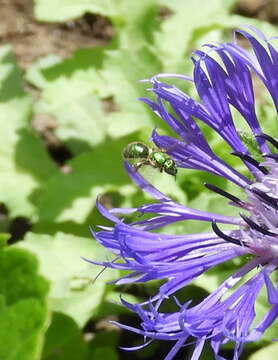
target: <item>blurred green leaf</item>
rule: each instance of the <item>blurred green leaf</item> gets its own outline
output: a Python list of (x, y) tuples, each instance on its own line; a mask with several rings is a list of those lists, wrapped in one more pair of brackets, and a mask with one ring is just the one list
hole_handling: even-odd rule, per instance
[(76, 154), (80, 153), (85, 150), (89, 149), (90, 146), (95, 146), (104, 141), (107, 126), (106, 122), (107, 122), (103, 112), (100, 100), (96, 96), (89, 94), (70, 101), (66, 104), (62, 104), (51, 113), (56, 117), (59, 122), (59, 125), (56, 131), (57, 136)]
[(24, 75), (24, 79), (26, 80), (34, 86), (38, 88), (42, 89), (47, 85), (47, 81), (43, 75), (42, 70), (46, 68), (46, 69), (60, 63), (62, 60), (58, 55), (54, 54), (50, 54), (46, 56), (41, 58), (40, 58), (28, 68)]
[(97, 333), (94, 337), (92, 341), (90, 342), (89, 347), (90, 351), (89, 360), (97, 360), (102, 358), (105, 359), (114, 360), (118, 360), (119, 358), (116, 349), (118, 341), (118, 337), (119, 333), (118, 331), (107, 331), (105, 332)]
[(260, 20), (232, 14), (232, 10), (236, 4), (238, 0), (231, 0), (225, 1), (219, 0), (205, 1), (199, 0), (195, 1), (163, 0), (159, 0), (160, 5), (171, 11), (167, 17), (162, 21), (160, 31), (155, 32), (155, 47), (159, 58), (163, 62), (163, 72), (184, 72), (189, 75), (191, 71), (191, 67), (190, 54), (197, 48), (208, 42), (219, 41), (223, 41), (223, 30), (241, 27), (245, 24), (252, 25), (267, 33), (270, 36), (277, 31), (271, 24)]
[(41, 99), (35, 106), (36, 114), (45, 113), (55, 117), (58, 123), (55, 133), (74, 153), (78, 154), (105, 141), (108, 137), (117, 138), (127, 135), (144, 127), (149, 129), (153, 127), (155, 117), (149, 109), (136, 99), (142, 96), (146, 96), (145, 85), (138, 83), (140, 79), (150, 77), (160, 71), (161, 67), (159, 60), (147, 46), (133, 51), (119, 50), (85, 49), (79, 50), (70, 58), (57, 63), (55, 58), (48, 58), (41, 60), (30, 68), (27, 74), (27, 80), (43, 90)]
[(42, 360), (90, 360), (88, 357), (88, 346), (83, 337), (83, 335), (75, 322), (69, 317), (61, 313), (54, 313), (53, 315), (51, 324), (46, 333), (44, 347), (42, 356)]
[(118, 111), (112, 112), (107, 116), (108, 127), (107, 131), (110, 136), (115, 137), (123, 136), (140, 129), (144, 127), (149, 128), (149, 134), (154, 124), (154, 119), (159, 120), (152, 113), (148, 107), (140, 102), (137, 98), (148, 95), (145, 89), (150, 86), (148, 85), (139, 83), (139, 80), (149, 78), (159, 72), (160, 72), (161, 66), (159, 59), (156, 56), (148, 47), (144, 47), (132, 52), (124, 50), (112, 50), (108, 52), (103, 64), (103, 68), (100, 72), (103, 80), (102, 85), (107, 97), (111, 97), (115, 103)]
[(35, 0), (35, 5), (34, 9), (36, 18), (41, 21), (54, 22), (58, 22), (67, 21), (81, 17), (86, 13), (91, 13), (101, 15), (109, 18), (117, 31), (117, 35), (120, 47), (129, 48), (139, 47), (145, 42), (151, 42), (153, 37), (154, 32), (158, 26), (157, 16), (158, 12), (157, 0), (142, 0), (138, 2), (135, 1), (131, 3), (125, 0), (39, 0)]
[(119, 358), (117, 353), (115, 349), (103, 345), (102, 347), (97, 347), (99, 348), (94, 349), (90, 355), (92, 360), (97, 360), (101, 358), (113, 360), (118, 360)]
[(35, 15), (39, 21), (43, 21), (54, 22), (65, 21), (76, 18), (82, 16), (86, 12), (90, 12), (100, 14), (107, 16), (117, 15), (117, 10), (115, 6), (116, 3), (115, 0), (77, 0), (79, 1), (71, 0), (35, 0)]
[(107, 254), (106, 250), (98, 245), (94, 239), (84, 238), (62, 233), (58, 233), (53, 237), (47, 235), (43, 235), (28, 233), (25, 239), (18, 246), (29, 250), (35, 253), (38, 257), (40, 261), (40, 268), (41, 272), (51, 283), (50, 294), (52, 310), (61, 312), (72, 317), (77, 323), (81, 327), (96, 313), (103, 299), (106, 282), (113, 279), (118, 275), (117, 271), (107, 270), (103, 272), (102, 276), (93, 283), (93, 279), (98, 275), (102, 268), (88, 263), (81, 257), (98, 261), (107, 261)]
[(56, 57), (48, 57), (41, 59), (31, 67), (27, 73), (26, 79), (35, 86), (43, 90), (41, 100), (35, 104), (35, 112), (39, 114), (45, 113), (54, 117), (57, 121), (58, 127), (54, 130), (58, 137), (73, 153), (77, 154), (93, 146), (96, 146), (104, 140), (106, 132), (106, 119), (100, 99), (96, 96), (100, 83), (97, 67), (100, 66), (103, 60), (103, 51), (97, 48), (95, 49), (82, 49), (77, 51), (71, 58), (59, 61)]
[(276, 342), (261, 349), (257, 351), (248, 358), (250, 360), (260, 360), (264, 359), (271, 360), (275, 360), (277, 357), (278, 347), (278, 343)]
[(24, 92), (22, 82), (20, 69), (17, 66), (9, 47), (3, 47), (0, 52), (0, 120), (2, 124), (0, 148), (0, 168), (1, 172), (0, 183), (0, 201), (5, 203), (10, 211), (10, 216), (31, 216), (35, 214), (35, 208), (34, 203), (37, 199), (31, 196), (40, 187), (49, 176), (56, 172), (56, 167), (51, 160), (43, 147), (41, 142), (32, 130), (30, 125), (31, 111), (31, 97)]
[[(205, 28), (205, 31), (202, 31), (202, 35), (219, 28), (215, 20), (218, 15), (220, 19), (227, 14), (235, 2), (234, 0), (225, 1), (219, 0), (205, 1), (199, 0), (195, 1), (163, 0), (159, 0), (161, 6), (165, 7), (172, 12), (161, 24), (161, 31), (157, 32), (155, 44), (159, 55), (163, 62), (165, 72), (173, 72), (188, 71), (190, 59), (186, 52), (191, 52), (192, 48), (193, 42), (197, 40), (197, 35), (196, 31), (200, 28)], [(220, 32), (212, 36), (211, 41), (220, 40)]]
[(40, 358), (43, 338), (48, 321), (47, 301), (48, 285), (45, 279), (38, 275), (38, 265), (34, 256), (25, 250), (13, 247), (5, 248), (6, 235), (0, 234), (0, 241), (1, 245), (0, 250), (0, 332), (1, 339), (0, 354), (0, 359), (11, 360), (17, 359), (28, 360), (36, 360)]
[(96, 333), (87, 330), (82, 333), (75, 322), (69, 317), (61, 313), (54, 313), (51, 324), (46, 333), (44, 346), (42, 360), (97, 360), (101, 358), (113, 360), (117, 360), (118, 357), (116, 349), (118, 341), (118, 331), (103, 331)]
[(149, 0), (133, 1), (132, 4), (128, 1), (124, 0), (114, 0), (118, 13), (115, 17), (110, 17), (117, 33), (116, 39), (118, 42), (119, 49), (123, 48), (131, 52), (132, 49), (140, 49), (140, 48), (153, 43), (155, 33), (159, 28), (158, 15), (159, 9), (157, 5), (157, 0)]
[(69, 171), (67, 174), (60, 173), (50, 179), (42, 196), (39, 203), (39, 222), (54, 222), (73, 221), (80, 224), (84, 222), (92, 210), (95, 206), (97, 196), (109, 191), (120, 190), (120, 187), (130, 183), (130, 181), (123, 168), (122, 163), (122, 150), (125, 144), (124, 139), (120, 142), (111, 141), (93, 150), (76, 157), (68, 163)]

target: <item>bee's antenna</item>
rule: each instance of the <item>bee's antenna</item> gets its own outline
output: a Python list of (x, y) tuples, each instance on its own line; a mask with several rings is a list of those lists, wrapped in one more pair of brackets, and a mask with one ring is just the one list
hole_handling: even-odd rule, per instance
[(95, 277), (92, 281), (92, 286), (95, 282), (99, 277), (107, 268), (107, 266), (104, 266)]
[[(104, 266), (95, 277), (92, 281), (92, 286), (95, 282), (100, 276), (108, 267), (109, 266)], [(118, 257), (117, 257), (111, 261), (111, 263), (115, 263), (116, 261), (120, 259), (119, 255)]]

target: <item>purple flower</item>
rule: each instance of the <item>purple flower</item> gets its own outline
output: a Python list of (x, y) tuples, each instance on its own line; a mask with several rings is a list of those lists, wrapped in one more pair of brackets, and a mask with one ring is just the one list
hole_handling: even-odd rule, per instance
[[(278, 142), (272, 137), (262, 132), (255, 110), (255, 102), (251, 77), (252, 71), (260, 78), (269, 92), (278, 111), (278, 53), (258, 29), (252, 29), (260, 42), (247, 31), (237, 31), (250, 42), (254, 52), (254, 57), (234, 42), (217, 45), (207, 45), (208, 51), (195, 51), (193, 60), (194, 66), (193, 79), (181, 75), (161, 74), (149, 80), (156, 100), (142, 99), (152, 110), (176, 132), (177, 137), (160, 136), (155, 129), (152, 133), (152, 140), (158, 148), (165, 149), (180, 167), (201, 170), (226, 178), (242, 189), (242, 198), (237, 197), (212, 184), (205, 184), (206, 188), (228, 199), (231, 206), (238, 207), (238, 217), (226, 216), (188, 208), (172, 200), (155, 188), (129, 164), (124, 163), (129, 175), (137, 185), (155, 199), (154, 203), (130, 209), (105, 209), (99, 202), (98, 207), (103, 216), (115, 223), (113, 227), (106, 227), (93, 234), (99, 243), (117, 255), (114, 261), (100, 263), (105, 266), (128, 271), (127, 275), (116, 281), (116, 284), (146, 282), (157, 279), (164, 280), (157, 293), (148, 301), (139, 304), (121, 303), (140, 316), (141, 325), (139, 329), (117, 324), (123, 328), (144, 336), (145, 342), (142, 347), (154, 339), (176, 341), (165, 360), (173, 359), (179, 350), (189, 342), (196, 345), (191, 359), (198, 359), (206, 341), (210, 343), (216, 359), (225, 359), (220, 355), (221, 345), (230, 342), (234, 343), (234, 359), (238, 359), (244, 344), (258, 340), (278, 316), (278, 290), (271, 277), (278, 264), (278, 152)], [(180, 304), (173, 294), (213, 267), (246, 254), (245, 265), (223, 282), (217, 289), (198, 304), (193, 306), (190, 301)], [(213, 152), (194, 119), (199, 119), (220, 135), (232, 149), (232, 154), (240, 158), (250, 173), (247, 177), (235, 170)], [(174, 236), (152, 231), (173, 223), (188, 220), (211, 222), (212, 232)], [(160, 80), (170, 76), (193, 82), (199, 95), (199, 101), (193, 99), (181, 90)], [(266, 289), (270, 309), (261, 318), (256, 320), (255, 303), (262, 288)], [(233, 120), (231, 107), (239, 112), (250, 128), (249, 140), (243, 139)], [(165, 313), (160, 310), (162, 302), (170, 297), (176, 300), (177, 312)], [(135, 222), (127, 224), (115, 214), (124, 216), (136, 212), (149, 215)], [(249, 142), (251, 138), (256, 145), (260, 160), (250, 150)], [(231, 231), (221, 231), (221, 224), (231, 224)], [(215, 61), (215, 53), (222, 62)]]

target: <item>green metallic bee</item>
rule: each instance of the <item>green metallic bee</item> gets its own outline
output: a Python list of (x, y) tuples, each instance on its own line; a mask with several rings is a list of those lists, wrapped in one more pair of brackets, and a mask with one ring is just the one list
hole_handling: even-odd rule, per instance
[(164, 172), (175, 177), (177, 173), (177, 167), (175, 161), (168, 155), (163, 151), (159, 149), (153, 149), (149, 147), (145, 144), (141, 142), (133, 142), (128, 144), (123, 151), (123, 155), (124, 159), (129, 160), (138, 160), (133, 165), (136, 170), (140, 169), (140, 167), (145, 165), (149, 165), (160, 170), (160, 172)]

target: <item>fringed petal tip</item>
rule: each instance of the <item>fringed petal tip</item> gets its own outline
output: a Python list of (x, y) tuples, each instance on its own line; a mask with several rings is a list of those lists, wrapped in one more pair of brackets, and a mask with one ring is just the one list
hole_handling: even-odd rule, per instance
[(136, 346), (132, 347), (127, 347), (119, 346), (119, 349), (127, 351), (134, 351), (142, 349), (147, 346), (153, 342), (152, 338), (151, 340), (150, 340), (146, 342), (141, 345)]
[(159, 73), (161, 74), (157, 74), (150, 78), (144, 79), (140, 79), (139, 82), (145, 83), (147, 82), (154, 83), (158, 82), (158, 79), (168, 78), (171, 79), (175, 78), (191, 82), (194, 82), (193, 78), (189, 76), (181, 74), (175, 73)]

